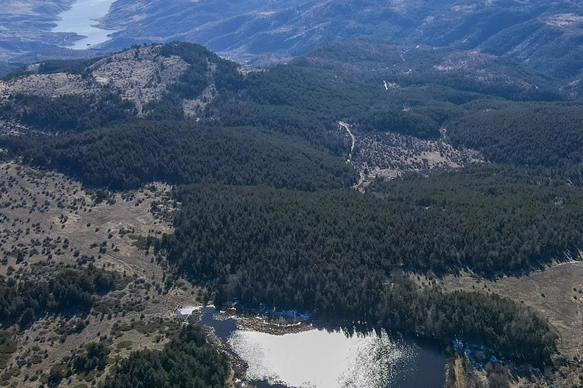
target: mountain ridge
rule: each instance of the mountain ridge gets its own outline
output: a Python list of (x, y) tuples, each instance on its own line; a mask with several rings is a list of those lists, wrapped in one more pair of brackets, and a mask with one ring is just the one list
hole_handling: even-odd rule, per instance
[[(324, 42), (351, 40), (363, 38), (410, 44), (452, 48), (456, 50), (480, 50), (486, 53), (511, 59), (544, 74), (573, 82), (583, 69), (583, 7), (576, 2), (564, 0), (559, 2), (502, 0), (498, 1), (464, 1), (450, 0), (438, 3), (423, 1), (405, 2), (394, 0), (381, 5), (372, 0), (310, 1), (276, 0), (268, 3), (253, 1), (242, 4), (226, 0), (203, 0), (195, 2), (181, 0), (138, 3), (126, 0), (119, 0), (113, 3), (109, 13), (100, 20), (100, 27), (119, 31), (112, 34), (112, 40), (99, 46), (100, 50), (112, 51), (143, 43), (163, 43), (175, 40), (181, 40), (202, 44), (225, 57), (250, 65), (284, 62), (311, 51)], [(27, 30), (31, 37), (28, 43), (14, 37), (14, 33), (0, 31), (0, 37), (4, 39), (4, 58), (18, 61), (19, 54), (66, 45), (71, 35), (51, 33), (48, 27), (57, 16), (57, 12), (67, 7), (71, 0), (51, 0), (51, 12), (32, 29)], [(7, 9), (12, 18), (18, 17), (19, 9)], [(16, 25), (9, 27), (15, 31), (24, 28)], [(64, 55), (56, 51), (54, 55)]]
[[(38, 218), (49, 233), (60, 233), (70, 221), (83, 249), (102, 256), (77, 256), (62, 238), (54, 253), (76, 263), (106, 259), (117, 250), (116, 262), (146, 282), (155, 268), (159, 275), (152, 289), (158, 301), (168, 291), (166, 301), (192, 299), (192, 292), (177, 300), (171, 287), (182, 276), (200, 289), (199, 298), (230, 306), (234, 300), (246, 307), (293, 308), (341, 326), (359, 321), (364, 330), (383, 328), (432, 343), (456, 358), (466, 357), (451, 348), (455, 340), (485, 348), (488, 356), (479, 360), (486, 370), (491, 354), (504, 362), (496, 371), (473, 372), (505, 381), (576, 382), (581, 366), (574, 357), (579, 348), (577, 324), (561, 324), (576, 313), (581, 278), (573, 277), (566, 286), (574, 293), (547, 293), (568, 312), (558, 312), (536, 303), (521, 305), (522, 294), (506, 292), (507, 299), (474, 284), (452, 291), (441, 281), (447, 276), (473, 274), (478, 280), (517, 277), (521, 283), (530, 282), (530, 274), (558, 261), (570, 264), (583, 245), (581, 224), (583, 173), (582, 103), (565, 94), (556, 80), (514, 62), (479, 51), (359, 40), (324, 44), (317, 49), (286, 63), (262, 69), (240, 66), (198, 45), (180, 42), (139, 46), (90, 60), (45, 61), (27, 66), (5, 77), (0, 86), (0, 115), (6, 128), (0, 135), (6, 181), (2, 183), (6, 238), (20, 235), (28, 215), (34, 215), (30, 237), (9, 249), (7, 275), (21, 276), (28, 260), (48, 261), (46, 247), (37, 249)], [(167, 187), (173, 229), (151, 229), (159, 221), (137, 219), (142, 235), (117, 227), (119, 218), (134, 219), (134, 207), (154, 216), (163, 210), (160, 187)], [(85, 197), (63, 200), (38, 182), (52, 175), (51, 184)], [(93, 220), (98, 205), (113, 212), (124, 206), (127, 212)], [(561, 369), (541, 376), (532, 371), (535, 366)], [(63, 179), (76, 179), (75, 187), (91, 190), (91, 195), (63, 183)], [(528, 300), (546, 298), (537, 288)], [(28, 313), (23, 323), (36, 319)]]

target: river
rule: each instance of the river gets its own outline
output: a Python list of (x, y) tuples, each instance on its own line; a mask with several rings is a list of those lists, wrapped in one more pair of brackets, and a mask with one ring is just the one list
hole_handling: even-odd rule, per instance
[(79, 35), (85, 36), (85, 38), (74, 41), (72, 46), (66, 46), (73, 49), (87, 49), (97, 44), (105, 42), (110, 39), (107, 35), (116, 32), (111, 30), (106, 30), (94, 27), (98, 24), (97, 19), (104, 17), (108, 12), (110, 7), (116, 0), (77, 0), (69, 10), (65, 11), (58, 15), (60, 19), (52, 32), (73, 32)]
[(408, 341), (394, 341), (384, 331), (379, 335), (372, 333), (349, 336), (338, 330), (312, 330), (282, 335), (276, 335), (239, 328), (235, 319), (218, 320), (213, 316), (217, 311), (212, 307), (206, 307), (202, 309), (201, 325), (213, 327), (217, 336), (229, 344), (231, 351), (248, 363), (246, 378), (259, 388), (289, 387), (316, 388), (346, 388), (350, 387), (369, 388), (442, 388), (445, 380), (445, 357), (432, 349), (425, 348)]

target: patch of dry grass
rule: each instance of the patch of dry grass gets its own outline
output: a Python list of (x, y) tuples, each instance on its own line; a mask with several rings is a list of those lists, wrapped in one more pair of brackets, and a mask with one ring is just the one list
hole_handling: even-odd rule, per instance
[[(48, 270), (60, 263), (72, 266), (81, 266), (91, 262), (99, 267), (120, 272), (126, 280), (124, 289), (115, 291), (101, 298), (87, 317), (68, 319), (52, 316), (44, 317), (20, 335), (14, 335), (18, 349), (8, 361), (5, 372), (16, 368), (19, 373), (11, 373), (5, 383), (20, 387), (40, 387), (53, 365), (60, 363), (65, 357), (77, 354), (87, 343), (110, 338), (113, 359), (127, 356), (131, 351), (148, 348), (160, 349), (167, 340), (163, 331), (176, 324), (174, 312), (178, 306), (193, 304), (196, 294), (188, 282), (178, 280), (167, 286), (163, 259), (159, 264), (153, 252), (138, 248), (138, 237), (159, 237), (164, 233), (172, 233), (170, 221), (175, 205), (169, 196), (169, 186), (157, 183), (140, 190), (122, 193), (94, 192), (87, 191), (76, 181), (57, 173), (40, 171), (13, 163), (0, 164), (0, 275), (25, 280), (31, 273), (31, 266), (42, 262)], [(61, 386), (75, 386), (86, 382), (73, 377)], [(81, 319), (85, 326), (82, 330), (75, 330)]]
[(548, 320), (560, 336), (558, 348), (563, 359), (558, 364), (558, 370), (546, 370), (547, 380), (537, 380), (534, 386), (531, 382), (521, 380), (514, 383), (515, 387), (540, 386), (549, 386), (553, 384), (559, 387), (583, 386), (583, 381), (578, 376), (583, 373), (583, 311), (583, 261), (574, 261), (564, 263), (558, 263), (542, 271), (537, 271), (523, 277), (505, 277), (494, 280), (488, 280), (466, 273), (459, 276), (450, 275), (444, 278), (441, 284), (441, 288), (447, 291), (459, 290), (495, 293), (531, 307)]

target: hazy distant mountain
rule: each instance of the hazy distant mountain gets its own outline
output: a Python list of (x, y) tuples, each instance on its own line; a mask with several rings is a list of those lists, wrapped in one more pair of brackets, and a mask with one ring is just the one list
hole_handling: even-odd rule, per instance
[(578, 74), (583, 67), (583, 53), (580, 46), (583, 41), (583, 7), (576, 2), (568, 1), (555, 2), (540, 0), (514, 1), (510, 0), (472, 1), (447, 0), (438, 2), (417, 0), (411, 1), (394, 0), (383, 2), (368, 0), (303, 1), (277, 0), (269, 2), (248, 1), (242, 3), (228, 0), (172, 1), (155, 0), (136, 6), (134, 0), (118, 0), (104, 22), (108, 27), (124, 30), (116, 35), (117, 42), (167, 41), (175, 39), (197, 42), (240, 61), (258, 62), (293, 57), (307, 52), (322, 42), (366, 37), (373, 39), (455, 47), (459, 49), (480, 48), (489, 53), (506, 56), (528, 64), (536, 69), (560, 77), (569, 77)]
[[(177, 40), (196, 42), (240, 62), (259, 64), (285, 60), (308, 52), (323, 42), (361, 38), (438, 46), (449, 46), (458, 49), (480, 49), (487, 53), (508, 57), (554, 77), (569, 78), (579, 75), (583, 66), (583, 6), (577, 1), (519, 0), (445, 0), (437, 2), (420, 0), (392, 0), (383, 2), (370, 0), (278, 0), (266, 1), (198, 0), (118, 0), (112, 6), (109, 13), (102, 21), (102, 26), (119, 31), (105, 48), (118, 49), (135, 43), (162, 42)], [(10, 34), (0, 29), (1, 46), (5, 52), (14, 54), (63, 42), (71, 36), (48, 33), (50, 22), (72, 0), (51, 0), (42, 2), (45, 8), (33, 7), (36, 12), (19, 15), (16, 7), (10, 8), (11, 15), (0, 16), (0, 21), (10, 19)], [(13, 22), (19, 18), (24, 20), (30, 17), (36, 21), (35, 29)], [(17, 37), (19, 28), (31, 38)]]

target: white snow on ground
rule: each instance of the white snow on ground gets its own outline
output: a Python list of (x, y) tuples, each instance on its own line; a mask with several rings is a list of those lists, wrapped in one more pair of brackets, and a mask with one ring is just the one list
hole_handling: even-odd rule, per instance
[(176, 314), (178, 318), (182, 319), (186, 319), (195, 311), (199, 310), (203, 307), (201, 306), (186, 306), (176, 310)]

